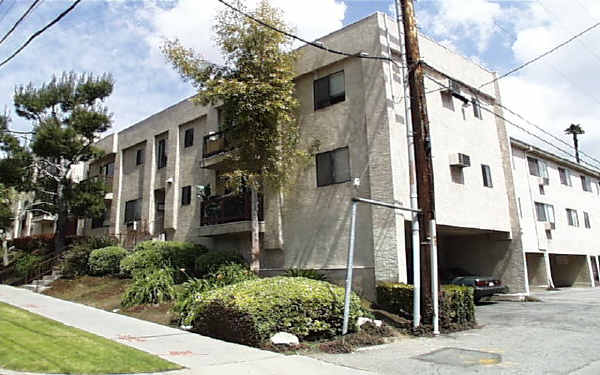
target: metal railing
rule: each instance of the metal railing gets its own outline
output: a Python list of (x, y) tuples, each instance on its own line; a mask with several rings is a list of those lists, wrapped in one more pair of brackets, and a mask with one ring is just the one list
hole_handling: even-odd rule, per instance
[[(245, 192), (238, 195), (228, 195), (210, 198), (201, 202), (201, 226), (212, 225), (251, 220), (251, 192)], [(259, 193), (258, 210), (259, 220), (263, 220), (263, 197)]]
[(218, 132), (206, 135), (203, 139), (203, 157), (205, 158), (222, 153), (232, 150), (227, 136), (227, 132), (223, 131)]

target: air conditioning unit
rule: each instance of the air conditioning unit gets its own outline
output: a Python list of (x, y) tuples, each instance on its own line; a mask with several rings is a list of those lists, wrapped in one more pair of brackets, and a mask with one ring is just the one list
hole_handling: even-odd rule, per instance
[(470, 156), (460, 153), (450, 154), (450, 165), (454, 167), (464, 168), (465, 167), (470, 167), (471, 165)]
[(550, 181), (548, 177), (538, 177), (538, 184), (543, 186), (545, 185), (549, 185)]
[(449, 91), (454, 94), (460, 95), (461, 93), (461, 88), (460, 84), (456, 81), (452, 79), (449, 79)]
[(127, 227), (128, 229), (133, 231), (137, 231), (139, 227), (139, 221), (131, 221), (127, 222)]
[(545, 230), (551, 231), (549, 230), (555, 230), (556, 226), (554, 222), (545, 222)]

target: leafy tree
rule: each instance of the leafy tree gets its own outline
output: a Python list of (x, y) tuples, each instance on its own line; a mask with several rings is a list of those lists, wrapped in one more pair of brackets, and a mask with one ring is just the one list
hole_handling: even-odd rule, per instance
[(4, 154), (0, 162), (0, 170), (4, 183), (20, 191), (33, 192), (35, 199), (25, 210), (56, 215), (55, 249), (60, 252), (65, 246), (65, 227), (70, 216), (91, 217), (100, 217), (104, 209), (104, 187), (102, 181), (86, 180), (77, 183), (72, 178), (73, 167), (80, 163), (85, 162), (100, 156), (102, 152), (93, 146), (99, 134), (109, 129), (111, 125), (111, 117), (106, 107), (102, 103), (113, 91), (113, 81), (110, 75), (94, 76), (90, 74), (63, 73), (60, 77), (54, 77), (47, 83), (35, 88), (32, 84), (16, 87), (14, 101), (17, 115), (33, 122), (33, 128), (28, 142), (21, 143), (6, 124), (1, 132), (0, 146)]
[[(265, 185), (275, 189), (285, 187), (296, 173), (297, 168), (308, 155), (299, 145), (299, 128), (296, 113), (298, 101), (294, 94), (294, 68), (296, 56), (291, 50), (291, 43), (284, 35), (265, 27), (233, 10), (227, 9), (218, 14), (215, 25), (216, 39), (226, 62), (221, 66), (207, 62), (197, 52), (186, 48), (177, 40), (165, 42), (162, 48), (164, 53), (185, 80), (190, 81), (198, 90), (198, 95), (192, 100), (199, 104), (222, 105), (224, 117), (223, 129), (226, 133), (228, 142), (236, 150), (228, 155), (233, 161), (234, 170), (227, 174), (229, 187), (238, 188), (246, 186), (251, 187), (253, 199), (253, 269), (258, 268), (258, 227), (256, 191), (262, 189)], [(247, 10), (241, 0), (235, 5), (257, 18), (281, 30), (292, 31), (284, 22), (280, 11), (270, 6), (267, 0), (262, 0), (254, 10)]]

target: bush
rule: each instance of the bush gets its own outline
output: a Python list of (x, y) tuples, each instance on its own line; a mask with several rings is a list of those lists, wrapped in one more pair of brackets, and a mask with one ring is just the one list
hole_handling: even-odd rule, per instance
[(78, 238), (68, 249), (65, 253), (63, 265), (63, 276), (71, 278), (86, 275), (90, 273), (89, 263), (89, 258), (92, 251), (103, 248), (114, 246), (118, 242), (115, 237), (107, 236), (97, 236), (93, 237), (88, 237)]
[[(184, 323), (192, 326), (194, 332), (220, 339), (254, 346), (258, 346), (276, 332), (283, 331), (294, 334), (300, 338), (330, 337), (341, 333), (343, 321), (344, 297), (344, 289), (329, 283), (305, 278), (276, 277), (243, 282), (201, 293), (195, 301)], [(358, 295), (352, 294), (349, 326), (353, 329), (359, 316), (370, 315), (362, 309)]]
[(140, 270), (153, 269), (158, 269), (166, 267), (172, 267), (178, 269), (182, 268), (188, 270), (193, 270), (196, 258), (207, 251), (204, 246), (190, 243), (171, 241), (144, 241), (136, 246), (133, 253), (126, 257), (121, 263), (121, 270), (124, 274), (133, 275)]
[(28, 277), (29, 274), (41, 263), (43, 259), (41, 256), (24, 253), (20, 253), (16, 261), (15, 268), (18, 275), (24, 277)]
[(322, 281), (327, 281), (327, 277), (323, 274), (313, 269), (305, 269), (291, 268), (286, 271), (282, 276), (291, 277), (303, 277), (315, 280)]
[(35, 252), (39, 255), (45, 255), (54, 252), (54, 234), (41, 234), (43, 235), (38, 235), (16, 238), (12, 239), (9, 243), (9, 247), (12, 246), (27, 253)]
[(120, 304), (125, 308), (138, 305), (147, 304), (154, 304), (166, 302), (172, 300), (175, 294), (174, 289), (173, 269), (167, 268), (163, 269), (151, 269), (146, 271), (142, 271), (136, 274), (134, 282), (126, 291)]
[[(473, 288), (465, 286), (447, 285), (442, 285), (440, 293), (440, 315), (439, 320), (441, 328), (452, 330), (464, 328), (475, 323), (475, 314), (474, 293)], [(382, 309), (399, 315), (412, 320), (413, 306), (413, 286), (405, 284), (384, 282), (377, 283), (377, 303)]]
[(230, 263), (245, 264), (244, 258), (240, 255), (234, 252), (228, 251), (210, 251), (196, 258), (194, 270), (196, 275), (199, 277), (203, 277), (215, 271), (222, 265)]
[(91, 275), (99, 276), (108, 275), (116, 275), (120, 273), (120, 262), (127, 254), (127, 250), (116, 246), (110, 246), (104, 248), (93, 250), (90, 254), (88, 262)]
[(193, 302), (199, 293), (245, 281), (257, 279), (258, 277), (255, 273), (250, 270), (247, 266), (234, 263), (229, 263), (223, 265), (203, 279), (192, 279), (182, 284), (182, 289), (177, 293), (176, 302), (172, 310), (179, 314), (182, 321), (188, 315)]

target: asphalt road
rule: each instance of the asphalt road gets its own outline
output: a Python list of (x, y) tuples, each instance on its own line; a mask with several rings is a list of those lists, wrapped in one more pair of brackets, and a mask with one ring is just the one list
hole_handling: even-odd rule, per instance
[(477, 307), (477, 319), (482, 328), (435, 338), (414, 338), (402, 340), (396, 343), (372, 348), (363, 349), (355, 353), (339, 355), (317, 354), (317, 358), (336, 364), (383, 374), (557, 374), (600, 375), (600, 288), (589, 289), (565, 289), (554, 292), (541, 292), (535, 295), (544, 302), (493, 302)]

